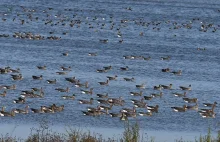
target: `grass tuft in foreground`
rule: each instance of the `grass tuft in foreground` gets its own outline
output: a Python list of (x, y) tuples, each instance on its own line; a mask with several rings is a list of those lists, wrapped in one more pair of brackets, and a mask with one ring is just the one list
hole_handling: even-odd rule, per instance
[[(124, 130), (121, 136), (121, 138), (112, 138), (104, 139), (101, 134), (93, 133), (89, 132), (91, 131), (86, 132), (79, 129), (75, 129), (71, 128), (66, 129), (66, 132), (60, 133), (53, 132), (49, 127), (48, 122), (44, 121), (40, 123), (40, 127), (38, 128), (32, 128), (30, 133), (27, 139), (23, 140), (15, 137), (13, 137), (9, 134), (6, 134), (4, 137), (3, 134), (0, 138), (0, 142), (152, 142), (156, 141), (156, 138), (150, 138), (150, 140), (144, 138), (140, 136), (140, 128), (138, 123), (137, 122), (132, 124), (128, 121), (125, 121)], [(195, 142), (220, 142), (220, 131), (218, 132), (218, 136), (214, 139), (211, 135), (211, 130), (209, 127), (207, 135), (203, 136), (200, 136), (198, 140), (196, 139), (195, 138)], [(185, 142), (183, 137), (179, 140), (176, 140), (176, 142)]]

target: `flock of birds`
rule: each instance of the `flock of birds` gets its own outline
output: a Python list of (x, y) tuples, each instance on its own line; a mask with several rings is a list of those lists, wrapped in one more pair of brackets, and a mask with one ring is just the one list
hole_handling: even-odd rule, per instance
[[(82, 110), (82, 114), (89, 116), (109, 115), (112, 117), (117, 117), (121, 120), (126, 120), (130, 117), (137, 117), (137, 115), (144, 116), (151, 116), (155, 113), (160, 112), (159, 104), (153, 106), (147, 102), (157, 97), (163, 97), (163, 90), (171, 90), (171, 94), (177, 97), (182, 97), (182, 100), (187, 103), (182, 106), (172, 106), (170, 109), (176, 112), (185, 112), (188, 110), (196, 110), (203, 118), (214, 118), (216, 114), (214, 110), (218, 102), (208, 103), (202, 103), (208, 108), (203, 108), (199, 109), (197, 98), (191, 98), (186, 96), (187, 92), (192, 90), (191, 85), (185, 86), (179, 86), (179, 89), (184, 91), (178, 92), (172, 92), (173, 88), (172, 84), (165, 85), (160, 83), (158, 86), (152, 86), (153, 91), (154, 89), (158, 93), (152, 93), (149, 95), (144, 95), (143, 91), (146, 87), (146, 84), (136, 84), (135, 87), (141, 90), (138, 92), (126, 92), (134, 97), (130, 100), (124, 100), (122, 95), (117, 98), (111, 97), (111, 95), (107, 93), (101, 94), (94, 94), (94, 89), (88, 81), (82, 83), (77, 77), (64, 77), (63, 80), (68, 81), (72, 86), (72, 84), (79, 89), (81, 94), (89, 95), (87, 100), (78, 99), (76, 95), (62, 95), (60, 99), (77, 100), (80, 105), (83, 104), (88, 105), (87, 110)], [(198, 29), (203, 32), (211, 31), (212, 32), (216, 32), (219, 26), (212, 23), (206, 23), (197, 18), (191, 20), (184, 23), (179, 23), (167, 20), (168, 21), (152, 21), (148, 22), (143, 19), (132, 20), (126, 19), (122, 19), (119, 21), (115, 21), (114, 17), (110, 15), (108, 23), (104, 17), (101, 21), (98, 17), (87, 17), (84, 19), (75, 13), (71, 18), (65, 15), (60, 14), (54, 15), (50, 12), (55, 10), (53, 8), (49, 8), (42, 10), (33, 9), (22, 6), (20, 6), (22, 11), (16, 12), (16, 15), (3, 14), (2, 23), (6, 23), (10, 20), (20, 26), (24, 26), (34, 22), (48, 27), (59, 26), (76, 28), (80, 28), (82, 24), (88, 25), (88, 29), (94, 29), (95, 33), (106, 29), (115, 31), (120, 44), (124, 42), (123, 34), (121, 30), (129, 24), (133, 24), (140, 26), (148, 27), (155, 31), (161, 31), (161, 25), (165, 23), (165, 24), (169, 25), (170, 29), (175, 30), (183, 28), (189, 29), (194, 28), (195, 21), (200, 22), (200, 27)], [(26, 105), (24, 109), (18, 108), (13, 109), (9, 112), (5, 111), (5, 105), (0, 112), (0, 116), (15, 116), (15, 113), (19, 113), (26, 114), (30, 111), (34, 113), (54, 113), (64, 111), (64, 105), (57, 106), (57, 104), (52, 104), (48, 106), (42, 106), (39, 108), (33, 108), (28, 105)], [(62, 38), (56, 35), (56, 30), (48, 33), (52, 36), (47, 36), (31, 33), (33, 32), (18, 31), (20, 32), (15, 32), (11, 35), (5, 33), (0, 35), (0, 37), (6, 37), (4, 38), (12, 37), (21, 39), (42, 40), (48, 39), (55, 40), (62, 40)], [(44, 91), (45, 87), (39, 88), (30, 88), (27, 90), (23, 90), (16, 100), (12, 100), (12, 103), (25, 104), (27, 99), (38, 98), (45, 98)], [(10, 74), (11, 79), (15, 81), (22, 81), (23, 79), (22, 70), (18, 69), (14, 69), (8, 66), (6, 67), (1, 67), (0, 72), (2, 75), (6, 75)], [(0, 85), (1, 92), (0, 97), (6, 97), (9, 90), (16, 90), (16, 84), (11, 85)], [(114, 75), (110, 76), (106, 76), (106, 81), (102, 82), (96, 82), (101, 86), (109, 86), (111, 81), (117, 81), (119, 75)], [(151, 60), (150, 56), (146, 57), (142, 56), (128, 55), (123, 56), (124, 60)], [(72, 67), (67, 67), (61, 66), (60, 71), (56, 72), (57, 75), (67, 75), (67, 73), (72, 71)], [(172, 70), (169, 68), (165, 68), (160, 70), (165, 73), (171, 73), (180, 76), (182, 75), (182, 70)], [(94, 69), (98, 73), (105, 73), (111, 70), (114, 66), (105, 66), (101, 69)], [(68, 93), (70, 89), (69, 85), (67, 88), (54, 88), (57, 92)], [(123, 80), (127, 82), (135, 82), (135, 77), (124, 77)], [(43, 74), (38, 76), (34, 75), (32, 77), (33, 80), (44, 80)], [(130, 70), (129, 66), (124, 66), (120, 68), (121, 72), (125, 72)], [(171, 55), (159, 58), (162, 60), (168, 61), (172, 59)], [(56, 84), (58, 80), (54, 79), (52, 80), (45, 80), (49, 84)], [(47, 66), (35, 66), (39, 70), (47, 70)], [(93, 57), (99, 56), (97, 52), (92, 52), (87, 55)], [(124, 107), (124, 103), (132, 102), (133, 107)], [(109, 39), (99, 39), (99, 43), (108, 43)], [(41, 17), (37, 16), (36, 12), (41, 12), (46, 18), (41, 19)], [(114, 107), (120, 107), (120, 111), (116, 113), (114, 111)], [(70, 52), (60, 53), (68, 58)], [(74, 10), (71, 9), (64, 9), (65, 12), (70, 13)], [(61, 34), (65, 37), (69, 32), (66, 30)], [(144, 32), (141, 30), (138, 36), (144, 36)], [(207, 50), (204, 48), (197, 48), (197, 50)], [(124, 9), (127, 10), (132, 11), (131, 7)], [(96, 107), (89, 106), (97, 104)], [(139, 97), (142, 99), (135, 99)]]
[[(97, 107), (90, 107), (88, 106), (87, 110), (81, 112), (85, 115), (92, 116), (98, 116), (104, 114), (109, 115), (112, 117), (118, 117), (122, 120), (127, 120), (128, 117), (137, 117), (137, 113), (141, 116), (151, 116), (155, 113), (159, 113), (159, 104), (154, 106), (148, 105), (149, 104), (145, 101), (149, 101), (157, 97), (161, 98), (163, 95), (163, 89), (172, 90), (172, 84), (166, 85), (159, 84), (158, 86), (153, 86), (153, 89), (161, 92), (157, 93), (153, 93), (147, 96), (143, 95), (143, 91), (146, 87), (145, 83), (135, 85), (136, 89), (137, 88), (141, 90), (138, 92), (129, 92), (130, 95), (134, 96), (134, 98), (130, 100), (133, 104), (133, 108), (127, 108), (123, 107), (126, 102), (123, 98), (123, 96), (116, 98), (112, 98), (108, 93), (102, 94), (96, 94), (96, 98), (92, 97), (93, 93), (93, 88), (89, 86), (89, 82), (87, 81), (81, 84), (80, 80), (75, 77), (65, 77), (64, 79), (78, 88), (81, 88), (80, 91), (83, 94), (87, 94), (89, 98), (85, 100), (78, 99), (79, 104), (91, 105), (95, 104), (94, 100), (96, 100), (98, 103)], [(184, 104), (181, 108), (180, 106), (172, 107), (173, 111), (180, 112), (184, 112), (188, 110), (194, 110), (198, 111), (201, 116), (205, 118), (214, 118), (216, 114), (214, 110), (216, 106), (217, 102), (209, 103), (202, 103), (206, 106), (211, 108), (199, 109), (198, 104), (198, 99), (194, 98), (186, 97), (187, 92), (192, 90), (191, 85), (187, 86), (179, 86), (179, 89), (183, 90), (183, 92), (172, 92), (173, 96), (180, 97), (188, 104)], [(14, 103), (25, 104), (27, 98), (44, 98), (44, 91), (42, 87), (40, 88), (30, 88), (30, 90), (23, 90), (18, 98), (12, 101)], [(42, 106), (38, 109), (34, 108), (30, 108), (31, 112), (36, 113), (51, 113), (60, 112), (64, 110), (64, 105), (58, 106), (55, 104), (48, 106)], [(0, 74), (10, 74), (12, 80), (17, 81), (22, 81), (23, 77), (20, 68), (14, 69), (10, 67), (0, 68)], [(2, 111), (0, 111), (0, 116), (15, 116), (15, 113), (20, 113), (27, 114), (29, 111), (29, 107), (28, 105), (23, 109), (17, 108), (13, 109), (9, 112), (5, 112), (5, 106), (2, 107)], [(113, 76), (106, 76), (106, 81), (102, 82), (96, 82), (101, 86), (108, 86), (110, 81), (116, 81), (119, 76), (115, 75)], [(12, 85), (1, 85), (0, 89), (5, 89), (0, 95), (5, 98), (8, 90), (12, 90), (16, 89), (16, 85), (14, 84)], [(57, 75), (65, 75), (72, 70), (71, 67), (65, 67), (64, 66), (60, 67), (60, 71), (56, 72)], [(166, 69), (161, 69), (162, 72), (171, 73), (180, 76), (182, 72), (181, 70), (176, 71), (172, 71), (168, 68), (164, 68)], [(105, 73), (112, 69), (112, 66), (104, 66), (103, 69), (97, 69), (96, 72), (99, 73)], [(61, 96), (62, 99), (74, 100), (78, 98), (74, 94), (70, 96), (66, 95)], [(55, 88), (56, 91), (60, 92), (64, 92), (68, 93), (71, 88), (67, 87), (65, 88)], [(123, 56), (124, 59), (144, 59), (144, 57), (136, 56)], [(113, 105), (114, 107), (118, 106), (122, 107), (119, 113), (108, 112), (113, 109)], [(35, 76), (34, 74), (32, 77), (33, 80), (43, 80), (43, 75)], [(135, 78), (133, 77), (129, 78), (124, 76), (123, 80), (129, 82), (134, 82)], [(49, 84), (56, 84), (58, 80), (54, 79), (45, 81)], [(36, 68), (40, 70), (45, 70), (48, 68), (45, 66), (37, 66)], [(129, 70), (129, 66), (121, 67), (120, 68), (121, 71), (125, 71)], [(161, 57), (161, 60), (170, 60), (170, 56), (165, 57)], [(97, 56), (97, 53), (88, 53), (89, 56)], [(137, 111), (138, 107), (146, 110), (144, 111)], [(142, 99), (135, 99), (138, 95)], [(68, 56), (68, 54), (61, 54), (64, 56)], [(195, 104), (193, 105), (187, 105), (189, 104)]]
[[(162, 28), (169, 27), (169, 30), (177, 30), (183, 28), (189, 30), (195, 28), (202, 32), (210, 32), (214, 33), (218, 30), (220, 26), (213, 23), (207, 23), (206, 21), (202, 21), (200, 18), (194, 18), (188, 21), (182, 22), (184, 23), (179, 23), (175, 21), (165, 20), (167, 21), (146, 21), (142, 18), (134, 19), (127, 19), (127, 18), (119, 20), (119, 21), (114, 19), (114, 16), (99, 18), (97, 16), (93, 17), (85, 17), (84, 15), (76, 14), (78, 12), (82, 12), (82, 10), (68, 9), (64, 9), (64, 14), (55, 14), (57, 11), (53, 8), (39, 9), (39, 10), (32, 8), (28, 8), (20, 5), (21, 11), (17, 10), (17, 9), (13, 11), (13, 8), (8, 8), (6, 13), (2, 13), (2, 20), (3, 24), (7, 24), (7, 21), (12, 22), (21, 27), (35, 23), (39, 24), (39, 26), (43, 26), (52, 27), (58, 26), (66, 28), (76, 28), (80, 29), (81, 25), (86, 25), (89, 30), (93, 30), (94, 32), (98, 32), (106, 30), (110, 30), (114, 32), (119, 39), (118, 42), (123, 43), (124, 41), (122, 29), (132, 24), (136, 26), (148, 28), (154, 31), (161, 31)], [(11, 37), (23, 39), (40, 40), (47, 40), (45, 39), (54, 40), (60, 40), (62, 36), (56, 36), (60, 34), (64, 36), (68, 35), (70, 32), (66, 30), (59, 34), (56, 30), (51, 30), (47, 35), (46, 33), (42, 34), (37, 33), (33, 33), (29, 31), (22, 31), (14, 32), (12, 35), (5, 33), (0, 34), (0, 37), (7, 38)], [(129, 8), (124, 8), (125, 11), (132, 12), (132, 7), (127, 7)], [(100, 39), (100, 42), (106, 43), (110, 40), (106, 39)], [(144, 31), (140, 31), (138, 36), (144, 36)], [(96, 11), (90, 10), (89, 13), (93, 13)], [(197, 48), (203, 50), (205, 48)], [(173, 37), (177, 36), (175, 33)], [(73, 11), (75, 13), (72, 15)], [(51, 36), (46, 36), (49, 34)]]

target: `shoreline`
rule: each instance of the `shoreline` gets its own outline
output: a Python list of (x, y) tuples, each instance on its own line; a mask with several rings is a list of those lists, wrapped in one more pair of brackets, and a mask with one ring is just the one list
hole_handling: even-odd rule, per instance
[[(68, 132), (69, 131), (78, 131), (82, 133), (90, 133), (91, 135), (100, 136), (104, 139), (114, 138), (115, 139), (119, 139), (123, 137), (123, 133), (125, 130), (125, 128), (111, 128), (91, 127), (86, 127), (72, 126), (70, 127), (58, 125), (52, 125), (52, 126), (47, 124), (39, 125), (34, 125), (26, 124), (28, 125), (18, 124), (1, 124), (0, 129), (0, 133), (3, 137), (7, 135), (11, 137), (15, 137), (21, 139), (26, 139), (35, 131), (43, 127), (47, 130), (48, 130), (54, 133), (64, 134)], [(194, 141), (207, 134), (207, 132), (202, 133), (198, 132), (173, 131), (157, 130), (159, 131), (153, 130), (144, 130), (140, 128), (139, 134), (142, 139), (148, 141), (150, 140), (162, 142), (167, 142), (183, 140), (184, 141)], [(211, 130), (211, 133), (212, 137), (217, 137), (217, 133)]]

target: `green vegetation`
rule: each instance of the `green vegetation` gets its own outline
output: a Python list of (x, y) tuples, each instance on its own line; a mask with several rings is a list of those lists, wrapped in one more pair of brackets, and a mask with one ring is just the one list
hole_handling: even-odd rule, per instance
[[(90, 131), (86, 132), (79, 129), (68, 128), (67, 127), (66, 132), (61, 133), (53, 132), (49, 127), (48, 122), (44, 121), (40, 124), (39, 128), (31, 128), (31, 131), (27, 139), (22, 139), (10, 136), (10, 134), (6, 134), (5, 136), (1, 135), (0, 142), (152, 142), (157, 141), (156, 138), (150, 137), (150, 139), (143, 138), (140, 133), (140, 129), (138, 123), (131, 124), (128, 120), (123, 123), (125, 124), (124, 131), (122, 134), (121, 138), (109, 138), (107, 139), (102, 137), (102, 135), (100, 134), (91, 133)], [(209, 128), (208, 131), (207, 135), (203, 136), (200, 136), (199, 139), (195, 139), (195, 142), (220, 142), (220, 130), (217, 137), (213, 138), (211, 135), (211, 128)], [(176, 140), (176, 142), (185, 142), (183, 137), (179, 140)]]
[(119, 141), (126, 142), (138, 142), (140, 141), (140, 137), (139, 130), (140, 132), (139, 126), (137, 122), (134, 124), (132, 125), (128, 122), (130, 121), (125, 121), (125, 125), (123, 134), (123, 138)]

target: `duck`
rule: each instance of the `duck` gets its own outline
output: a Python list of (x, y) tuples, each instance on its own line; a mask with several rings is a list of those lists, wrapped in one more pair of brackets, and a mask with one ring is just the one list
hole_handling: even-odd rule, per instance
[(170, 86), (165, 85), (161, 85), (162, 88), (165, 89), (171, 89), (172, 88), (172, 84), (168, 85)]
[(35, 92), (32, 90), (22, 90), (22, 92), (21, 90), (22, 94), (33, 94)]
[[(41, 106), (44, 112), (42, 113), (55, 113), (55, 109), (60, 109), (59, 108), (59, 107), (55, 105), (57, 104), (53, 104), (47, 107), (48, 106)], [(57, 111), (58, 111), (59, 110), (57, 110)]]
[(133, 59), (139, 59), (141, 60), (145, 57), (141, 56), (132, 56)]
[(95, 52), (93, 53), (88, 53), (89, 56), (97, 56), (97, 53)]
[(170, 72), (170, 69), (168, 68), (164, 68), (166, 69), (161, 69), (162, 72)]
[(71, 95), (73, 96), (63, 95), (62, 98), (65, 99), (70, 99), (74, 100), (75, 98), (75, 94)]
[(69, 92), (69, 87), (65, 88), (67, 89), (59, 88), (54, 89), (57, 90), (59, 92)]
[(10, 72), (15, 73), (20, 73), (20, 68), (16, 68), (18, 69), (9, 69)]
[(32, 78), (35, 80), (42, 80), (43, 78), (43, 76), (42, 75), (38, 76), (34, 76), (33, 74)]
[(70, 54), (67, 52), (61, 54), (64, 56), (68, 56)]
[[(99, 110), (89, 111), (82, 111), (84, 115), (93, 116), (98, 116), (104, 113), (100, 111), (102, 110), (97, 109)], [(109, 111), (106, 111), (106, 115), (107, 113)]]
[(3, 89), (14, 90), (16, 89), (16, 85), (14, 84), (10, 86), (4, 85), (6, 86), (2, 86)]
[(54, 112), (60, 112), (64, 110), (64, 105), (56, 106), (54, 103), (51, 107), (50, 105), (50, 108), (54, 107)]
[(151, 96), (144, 96), (144, 99), (147, 100), (151, 100), (153, 98), (152, 94)]
[(0, 68), (0, 73), (3, 74), (7, 74), (8, 73), (8, 69), (4, 68)]
[(99, 41), (103, 43), (108, 43), (108, 39), (100, 39)]
[[(144, 35), (142, 31), (141, 33), (140, 31), (139, 36), (143, 36)], [(130, 10), (132, 9), (128, 8), (126, 9)]]
[(105, 73), (109, 70), (101, 69), (97, 69), (96, 72), (101, 73)]
[(22, 74), (17, 74), (19, 75), (11, 75), (12, 80), (22, 80), (23, 78)]
[(146, 108), (147, 107), (147, 103), (143, 102), (145, 103), (134, 103), (134, 106), (137, 108)]
[(42, 70), (46, 70), (46, 66), (45, 65), (43, 66), (37, 66), (38, 69)]
[(71, 71), (71, 67), (69, 67), (71, 66), (67, 67), (62, 66), (60, 67), (62, 71)]
[(147, 57), (143, 57), (144, 60), (150, 60), (152, 58), (149, 56)]
[(190, 83), (189, 87), (180, 86), (178, 87), (182, 90), (186, 90), (191, 91), (191, 85)]
[(8, 73), (8, 69), (5, 68), (4, 70), (4, 68), (0, 68), (0, 73), (3, 74), (7, 74)]
[(56, 72), (56, 74), (61, 75), (66, 75), (68, 73), (66, 72)]
[(40, 94), (33, 94), (35, 93), (27, 94), (23, 94), (19, 95), (23, 98), (27, 98), (25, 97), (32, 98), (43, 98), (44, 96), (44, 92), (42, 91), (40, 91)]
[(199, 114), (202, 116), (200, 117), (205, 118), (215, 118), (216, 114), (217, 113), (212, 113), (204, 112)]
[(213, 113), (214, 113), (214, 109), (215, 109), (217, 103), (215, 101), (214, 104), (213, 104), (211, 109), (202, 109), (198, 112), (207, 112), (205, 113), (209, 112), (210, 114), (210, 112)]
[(142, 99), (140, 100), (131, 99), (131, 101), (133, 104), (138, 103), (144, 103), (144, 98), (140, 98)]
[(71, 83), (78, 83), (80, 81), (78, 80), (77, 80), (75, 76), (73, 77), (71, 77), (65, 78), (65, 80)]
[(184, 107), (170, 107), (176, 112), (185, 112), (187, 110), (187, 106), (185, 105), (182, 106)]
[(151, 106), (148, 105), (147, 108), (150, 112), (154, 112), (158, 113), (159, 105)]
[(42, 86), (41, 88), (31, 88), (32, 90), (31, 89), (32, 93), (34, 91), (42, 91), (43, 90)]
[(143, 83), (139, 85), (136, 85), (136, 88), (143, 89), (145, 89), (145, 84)]
[(32, 94), (31, 93), (30, 98), (43, 98), (44, 96), (44, 91), (42, 89), (39, 94)]
[(107, 104), (105, 105), (113, 104), (107, 100), (97, 99), (97, 102), (100, 104)]
[(100, 108), (102, 110), (111, 110), (113, 106), (113, 104), (110, 104), (110, 106), (105, 106), (101, 105)]
[(139, 112), (137, 113), (141, 116), (152, 116), (152, 112)]
[(47, 83), (50, 84), (56, 84), (57, 79), (56, 81), (56, 79), (52, 80), (47, 80)]
[(0, 96), (5, 97), (6, 97), (7, 91), (3, 91), (3, 93), (0, 93)]
[(92, 95), (93, 93), (93, 88), (90, 88), (90, 90), (81, 90), (81, 93), (84, 94), (88, 94)]
[(98, 115), (98, 111), (82, 111), (83, 115), (90, 116), (97, 116)]
[(108, 102), (111, 104), (118, 106), (119, 104), (119, 106), (123, 106), (125, 102), (122, 98), (123, 97), (118, 97), (120, 98), (108, 98)]
[(182, 70), (177, 70), (179, 71), (172, 71), (171, 73), (175, 75), (181, 75), (182, 74)]
[(161, 57), (161, 60), (170, 60), (170, 56), (166, 56), (168, 57)]
[(134, 112), (135, 114), (136, 111), (136, 107), (133, 106), (133, 108), (122, 108), (120, 112), (125, 113), (133, 113)]
[(126, 55), (124, 55), (123, 58), (126, 59), (134, 59), (134, 56)]
[(104, 93), (106, 94), (96, 94), (97, 97), (102, 98), (108, 98), (108, 93)]
[(215, 103), (203, 103), (203, 105), (208, 107), (212, 107), (212, 106), (217, 104), (217, 102), (213, 102)]
[(120, 67), (120, 70), (125, 71), (126, 71), (130, 68), (127, 66), (125, 67)]
[(82, 104), (93, 104), (93, 98), (90, 98), (89, 102), (88, 100), (79, 100), (79, 103)]
[(206, 48), (203, 48), (197, 47), (197, 50), (206, 50)]
[(174, 96), (179, 97), (186, 97), (186, 92), (182, 93), (184, 94), (180, 93), (174, 92), (176, 93), (172, 93)]
[(43, 110), (45, 114), (46, 113), (55, 113), (55, 109), (54, 106), (50, 106), (52, 107), (49, 109), (45, 109)]
[(30, 108), (31, 112), (36, 113), (44, 113), (43, 107), (42, 105), (40, 109)]
[(131, 117), (135, 118), (137, 116), (136, 111), (134, 112), (125, 112), (121, 113), (126, 115), (126, 117)]
[(2, 111), (0, 113), (2, 114), (0, 116), (9, 117), (14, 117), (15, 115), (14, 109), (12, 110), (10, 111), (12, 112), (8, 112)]
[(102, 68), (104, 68), (104, 70), (108, 70), (112, 69), (112, 68), (111, 64), (110, 66), (106, 66)]
[[(55, 113), (55, 108), (56, 109), (58, 109), (58, 107), (54, 104), (48, 107), (44, 106), (41, 106), (43, 110), (43, 113)], [(58, 110), (56, 110), (57, 113)]]
[(141, 92), (131, 92), (129, 93), (133, 96), (142, 96), (143, 92), (144, 91), (139, 91)]
[(117, 42), (122, 43), (123, 43), (123, 41), (125, 40), (121, 39)]
[(98, 105), (98, 106), (94, 108), (95, 107), (87, 107), (87, 111), (97, 111), (101, 110), (100, 105)]
[(20, 97), (24, 98), (27, 97), (31, 97), (34, 93), (29, 94), (23, 93), (19, 95), (21, 96)]
[(159, 94), (153, 93), (150, 95), (153, 97), (160, 97), (161, 98), (163, 94), (161, 91)]
[(19, 98), (14, 100), (13, 102), (16, 103), (25, 103), (26, 99), (21, 97), (19, 97)]
[(116, 75), (114, 76), (107, 76), (108, 80), (116, 80), (118, 76)]
[(28, 111), (29, 106), (27, 105), (26, 105), (24, 110), (22, 109), (18, 109), (17, 107), (14, 111), (15, 113), (19, 113), (26, 114), (30, 111)]
[(122, 113), (120, 117), (120, 120), (123, 121), (127, 121), (128, 119), (126, 114), (124, 113)]
[(126, 81), (132, 81), (136, 80), (132, 77), (133, 78), (122, 78)]
[(111, 104), (115, 106), (123, 106), (125, 102), (124, 100), (118, 101), (120, 100), (116, 101), (110, 102), (108, 103)]
[(85, 83), (79, 83), (79, 82), (75, 84), (75, 87), (83, 87), (88, 88), (89, 87), (88, 83), (89, 84), (87, 80)]
[(197, 103), (198, 99), (196, 98), (183, 98), (183, 100), (187, 103)]
[(121, 117), (122, 115), (121, 111), (120, 113), (109, 113), (110, 117)]
[(160, 90), (164, 88), (160, 85), (158, 86), (154, 86), (154, 90)]
[(189, 110), (198, 110), (198, 104), (196, 102), (196, 104), (192, 106), (188, 106), (188, 104), (186, 108)]
[(97, 82), (101, 85), (108, 85), (109, 81), (108, 79), (106, 82)]

